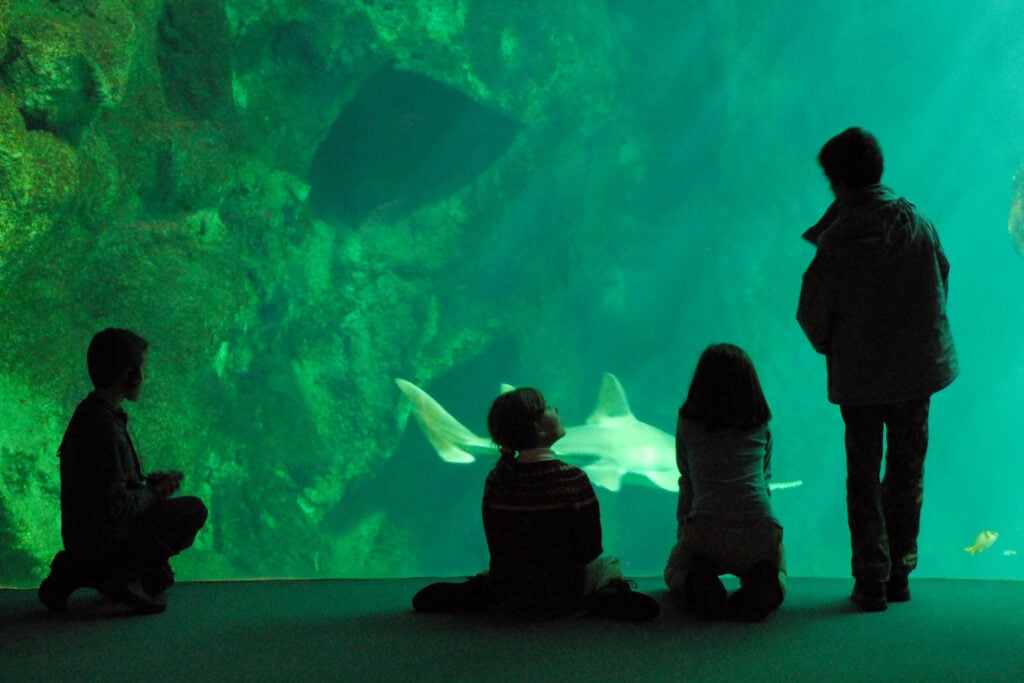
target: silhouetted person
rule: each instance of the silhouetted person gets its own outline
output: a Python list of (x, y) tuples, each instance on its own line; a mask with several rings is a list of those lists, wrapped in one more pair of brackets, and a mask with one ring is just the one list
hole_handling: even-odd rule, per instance
[[(874, 136), (858, 128), (850, 128), (829, 140), (817, 156), (836, 198), (819, 222), (803, 235), (818, 247), (816, 255), (804, 275), (797, 318), (813, 347), (827, 357), (828, 400), (840, 406), (846, 429), (848, 519), (852, 546), (853, 600), (865, 611), (884, 611), (888, 603), (910, 600), (908, 576), (918, 563), (917, 541), (923, 492), (923, 470), (928, 441), (928, 415), (931, 395), (950, 384), (957, 374), (957, 362), (946, 310), (949, 265), (934, 227), (915, 207), (880, 184), (883, 168), (882, 152)], [(885, 478), (880, 481), (884, 434), (885, 450)]]
[(520, 388), (500, 395), (492, 404), (488, 417), (488, 429), (501, 454), (486, 481), (483, 499), (483, 524), (490, 554), (490, 569), (464, 583), (434, 583), (417, 592), (412, 604), (417, 611), (440, 612), (479, 611), (495, 605), (520, 616), (542, 617), (584, 609), (596, 616), (633, 621), (649, 620), (659, 613), (659, 604), (648, 596), (631, 591), (632, 585), (623, 578), (618, 559), (602, 555), (602, 535), (598, 500), (587, 475), (581, 469), (558, 460), (550, 447), (566, 433), (555, 408), (549, 407), (541, 393), (533, 388)]
[[(699, 359), (685, 401), (679, 411), (676, 435), (676, 458), (680, 474), (677, 513), (678, 526), (677, 543), (671, 551), (664, 574), (665, 581), (686, 609), (707, 618), (718, 618), (728, 614), (747, 621), (761, 621), (783, 602), (786, 576), (782, 542), (783, 530), (772, 509), (770, 491), (772, 440), (768, 424), (772, 416), (752, 361), (743, 349), (731, 344), (714, 344), (706, 348)], [(732, 574), (740, 578), (741, 587), (728, 597), (719, 575)]]
[(95, 389), (77, 406), (59, 448), (63, 550), (58, 552), (51, 564), (51, 572), (39, 587), (39, 598), (51, 611), (65, 611), (67, 596), (80, 587), (90, 586), (144, 614), (162, 611), (165, 607), (161, 594), (173, 584), (174, 576), (167, 559), (190, 546), (207, 517), (207, 509), (200, 499), (191, 496), (171, 498), (183, 479), (181, 471), (153, 472), (143, 477), (142, 465), (127, 430), (127, 415), (120, 405), (124, 400), (137, 401), (143, 385), (147, 342), (129, 330), (108, 328), (93, 336), (87, 354), (88, 371)]

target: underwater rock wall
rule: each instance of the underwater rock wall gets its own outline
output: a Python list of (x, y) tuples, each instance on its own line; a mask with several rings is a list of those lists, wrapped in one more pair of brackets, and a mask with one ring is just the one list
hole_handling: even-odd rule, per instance
[[(626, 162), (596, 172), (577, 152), (613, 115), (620, 62), (606, 15), (599, 10), (492, 1), (375, 3), (248, 2), (241, 0), (63, 0), (46, 3), (3, 3), (0, 14), (0, 288), (9, 295), (0, 298), (0, 401), (6, 418), (0, 437), (0, 585), (33, 586), (60, 545), (56, 450), (67, 419), (89, 387), (83, 359), (90, 335), (106, 326), (129, 326), (150, 340), (149, 375), (140, 403), (129, 406), (134, 435), (147, 469), (180, 468), (188, 474), (183, 491), (203, 496), (212, 511), (208, 527), (176, 564), (181, 578), (410, 575), (417, 572), (406, 531), (389, 520), (386, 508), (347, 510), (344, 495), (353, 481), (373, 476), (398, 439), (406, 415), (391, 378), (401, 376), (422, 382), (481, 352), (498, 336), (558, 310), (566, 276), (612, 226), (598, 218), (606, 208), (576, 198), (612, 195), (636, 177)], [(324, 223), (309, 212), (310, 163), (328, 131), (366, 79), (388, 67), (434, 79), (522, 126), (499, 158), (450, 194), (409, 210), (381, 205), (357, 222)], [(509, 245), (547, 238), (543, 258), (527, 258)], [(478, 301), (465, 292), (495, 280), (502, 284), (496, 297)], [(567, 161), (558, 175), (545, 170), (553, 152)], [(515, 213), (516, 199), (531, 196), (529, 216)], [(324, 516), (346, 520), (325, 533)], [(551, 295), (523, 302), (525, 291)]]

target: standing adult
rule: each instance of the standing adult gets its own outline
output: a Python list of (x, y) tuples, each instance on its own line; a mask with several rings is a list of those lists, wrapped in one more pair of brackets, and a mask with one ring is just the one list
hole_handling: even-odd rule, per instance
[[(818, 249), (803, 277), (797, 319), (815, 350), (827, 356), (828, 400), (840, 406), (846, 429), (848, 519), (852, 546), (853, 600), (865, 611), (885, 611), (887, 603), (910, 600), (908, 577), (918, 563), (917, 540), (923, 496), (923, 471), (928, 442), (928, 417), (931, 395), (950, 384), (959, 370), (946, 311), (949, 265), (933, 225), (913, 205), (881, 184), (883, 156), (876, 138), (860, 128), (849, 128), (826, 142), (817, 157), (836, 198), (819, 222), (803, 235)], [(880, 481), (884, 437), (885, 475)]]

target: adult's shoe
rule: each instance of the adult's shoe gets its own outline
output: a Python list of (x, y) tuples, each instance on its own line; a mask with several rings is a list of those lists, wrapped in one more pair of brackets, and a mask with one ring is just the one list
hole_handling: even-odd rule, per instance
[(888, 602), (905, 602), (910, 601), (911, 597), (909, 586), (909, 580), (908, 576), (902, 575), (891, 576), (886, 585), (886, 596)]
[(861, 580), (856, 580), (854, 588), (851, 595), (851, 599), (859, 606), (861, 611), (872, 612), (878, 612), (887, 610), (886, 586), (885, 582)]

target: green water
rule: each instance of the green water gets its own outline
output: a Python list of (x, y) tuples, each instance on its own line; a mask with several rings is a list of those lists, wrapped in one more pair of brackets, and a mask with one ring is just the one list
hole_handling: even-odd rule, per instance
[[(774, 480), (804, 483), (773, 495), (793, 576), (849, 575), (842, 419), (826, 399), (824, 361), (809, 346), (794, 319), (801, 276), (813, 253), (800, 237), (832, 199), (814, 157), (826, 138), (853, 124), (875, 133), (887, 158), (883, 180), (933, 219), (951, 263), (949, 313), (962, 368), (959, 379), (933, 398), (918, 576), (1024, 579), (1021, 419), (1024, 264), (1006, 231), (1014, 176), (1024, 159), (1024, 7), (1017, 2), (849, 3), (693, 3), (608, 1), (560, 11), (540, 2), (394, 3), (272, 10), (242, 1), (227, 3), (218, 44), (232, 45), (233, 79), (196, 85), (232, 107), (181, 114), (182, 104), (153, 95), (145, 60), (125, 57), (124, 93), (75, 118), (74, 135), (23, 107), (3, 110), (26, 133), (0, 139), (7, 160), (56, 148), (80, 169), (59, 202), (48, 177), (24, 175), (43, 198), (31, 203), (11, 179), (0, 182), (0, 198), (28, 208), (2, 214), (0, 278), (7, 294), (0, 388), (7, 421), (0, 429), (0, 584), (32, 586), (60, 544), (55, 449), (76, 402), (87, 390), (83, 353), (90, 335), (107, 324), (131, 327), (149, 339), (149, 379), (140, 403), (127, 406), (146, 466), (186, 470), (184, 492), (202, 496), (211, 508), (210, 524), (176, 564), (181, 579), (292, 576), (398, 577), (471, 574), (488, 562), (478, 510), (488, 461), (454, 465), (440, 460), (414, 421), (394, 378), (413, 380), (471, 430), (483, 436), (486, 411), (501, 383), (539, 387), (571, 427), (587, 420), (605, 372), (619, 378), (637, 418), (670, 434), (699, 353), (709, 342), (736, 342), (753, 356), (772, 410)], [(618, 492), (599, 487), (606, 553), (620, 556), (628, 574), (659, 575), (674, 539), (676, 494), (629, 480)], [(8, 63), (0, 72), (0, 89), (18, 102), (36, 102), (17, 65), (31, 53), (32, 18), (15, 9), (6, 27)], [(992, 547), (974, 557), (963, 551), (985, 529), (1000, 533)], [(362, 144), (336, 126), (339, 121), (370, 130)], [(387, 87), (416, 86), (388, 100)]]

